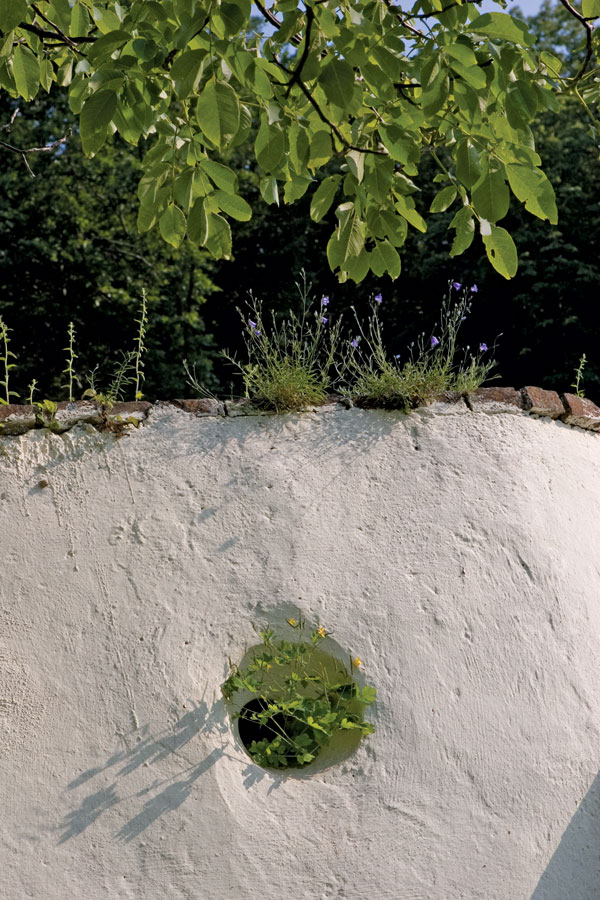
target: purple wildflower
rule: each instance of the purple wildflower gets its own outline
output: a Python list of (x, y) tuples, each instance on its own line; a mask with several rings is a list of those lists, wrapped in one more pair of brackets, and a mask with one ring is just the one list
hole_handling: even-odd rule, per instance
[(328, 296), (323, 296), (321, 299), (321, 306), (326, 306), (328, 305), (330, 301)]
[(251, 329), (256, 330), (257, 326), (257, 323), (251, 320), (248, 320), (248, 323), (251, 328)]
[(356, 338), (354, 338), (350, 343), (352, 347), (356, 348), (358, 345), (358, 339)]
[(253, 332), (256, 337), (259, 337), (261, 334), (260, 330), (255, 329), (254, 332)]
[(375, 295), (374, 300), (376, 303), (381, 304), (383, 299), (383, 298), (381, 293), (377, 293), (379, 294)]
[(455, 290), (459, 290), (462, 288), (462, 284), (458, 282), (454, 281), (452, 285)]
[(472, 293), (476, 293), (478, 292), (478, 288), (477, 284), (475, 284), (471, 286), (470, 290)]
[(440, 342), (438, 338), (434, 336), (432, 336), (431, 339), (431, 346), (432, 348), (438, 345), (439, 345)]
[(323, 324), (327, 324), (328, 320), (329, 319), (325, 317), (321, 317), (321, 320)]
[(483, 343), (481, 343), (479, 347), (480, 352), (484, 352), (488, 350), (487, 344)]
[(394, 358), (397, 360), (400, 359), (401, 354), (396, 354)]

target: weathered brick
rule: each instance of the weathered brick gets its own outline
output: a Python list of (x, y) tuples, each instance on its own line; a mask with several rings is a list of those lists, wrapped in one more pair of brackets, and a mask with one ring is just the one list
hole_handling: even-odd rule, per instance
[(110, 405), (105, 405), (102, 410), (108, 420), (126, 420), (132, 418), (142, 421), (147, 418), (148, 413), (152, 406), (151, 402), (143, 401), (131, 401), (127, 402), (116, 402)]
[(565, 409), (561, 400), (557, 392), (549, 390), (545, 390), (534, 386), (526, 386), (521, 389), (524, 409), (530, 413), (555, 419), (565, 414)]
[(511, 387), (482, 387), (473, 392), (469, 392), (466, 396), (468, 405), (474, 410), (488, 412), (510, 412), (517, 413), (522, 411), (523, 407), (523, 400), (520, 392)]
[[(102, 413), (101, 406), (94, 401), (86, 400), (80, 401), (61, 401), (57, 403), (57, 408), (55, 416), (55, 420), (61, 430), (66, 430), (78, 423), (85, 423), (100, 424), (102, 417)], [(46, 419), (51, 418), (47, 414)]]
[(10, 405), (0, 405), (0, 435), (20, 434), (25, 432), (36, 426), (35, 407), (28, 405), (8, 404)]
[(587, 398), (567, 393), (560, 396), (564, 406), (564, 413), (562, 418), (565, 423), (587, 429), (596, 430), (600, 430), (600, 408)]
[(169, 402), (173, 405), (197, 417), (212, 416), (225, 416), (224, 404), (219, 400), (212, 398), (198, 398), (196, 399), (176, 399)]

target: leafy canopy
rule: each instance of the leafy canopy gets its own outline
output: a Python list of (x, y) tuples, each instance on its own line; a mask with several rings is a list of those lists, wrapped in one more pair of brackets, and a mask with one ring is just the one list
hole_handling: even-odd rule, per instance
[(337, 224), (327, 246), (328, 262), (341, 281), (360, 281), (368, 274), (398, 276), (408, 227), (424, 232), (428, 225), (415, 204), (415, 177), (424, 154), (430, 154), (439, 167), (439, 189), (428, 211), (433, 215), (453, 208), (451, 257), (465, 252), (478, 231), (491, 264), (507, 279), (517, 272), (517, 252), (510, 234), (500, 223), (508, 212), (511, 194), (534, 216), (557, 223), (554, 190), (541, 168), (530, 125), (538, 111), (557, 107), (557, 92), (575, 90), (587, 104), (597, 101), (600, 88), (594, 78), (591, 18), (600, 16), (600, 0), (584, 0), (579, 18), (586, 37), (584, 65), (576, 75), (560, 80), (561, 60), (546, 51), (537, 56), (526, 24), (502, 11), (481, 14), (475, 1), (422, 0), (401, 6), (389, 0), (348, 0), (344, 3), (278, 0), (268, 9), (256, 3), (274, 31), (266, 38), (250, 31), (251, 0), (38, 0), (0, 0), (0, 87), (27, 102), (56, 83), (69, 87), (70, 107), (78, 117), (83, 150), (91, 158), (116, 130), (134, 147), (144, 136), (157, 135), (144, 159), (139, 196), (138, 228), (142, 233), (157, 226), (165, 241), (177, 248), (186, 237), (218, 258), (231, 258), (231, 220), (248, 221), (253, 211), (240, 193), (237, 174), (227, 163), (229, 152), (246, 145), (259, 170), (261, 195), (269, 203), (292, 203), (314, 187), (310, 217), (319, 222), (334, 207)]

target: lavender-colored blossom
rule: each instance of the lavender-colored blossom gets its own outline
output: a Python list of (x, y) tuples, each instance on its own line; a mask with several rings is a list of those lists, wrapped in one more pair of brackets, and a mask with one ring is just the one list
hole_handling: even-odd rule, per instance
[(396, 354), (394, 358), (397, 360), (400, 359), (401, 354)]
[(355, 348), (358, 346), (358, 339), (356, 338), (354, 338), (350, 343), (351, 346)]
[(432, 336), (431, 339), (431, 346), (432, 348), (438, 345), (439, 345), (440, 342), (438, 338), (434, 336)]
[(487, 344), (483, 343), (481, 343), (479, 347), (480, 352), (484, 352), (488, 350), (488, 348)]
[(462, 288), (462, 284), (458, 282), (454, 281), (452, 285), (455, 290), (459, 290)]
[(251, 320), (248, 320), (248, 323), (250, 327), (254, 330), (256, 330), (257, 326), (257, 323)]
[(323, 296), (321, 299), (321, 306), (326, 306), (328, 305), (330, 301), (328, 296)]
[(325, 317), (321, 317), (321, 320), (323, 324), (327, 324), (328, 320), (329, 319)]
[(253, 332), (256, 337), (260, 337), (261, 333), (261, 331), (256, 329), (255, 328), (254, 332)]
[(472, 293), (476, 293), (478, 292), (478, 288), (477, 284), (475, 284), (471, 286), (470, 290)]
[(381, 293), (377, 293), (379, 294), (375, 295), (374, 300), (376, 303), (381, 304), (383, 299), (383, 298)]

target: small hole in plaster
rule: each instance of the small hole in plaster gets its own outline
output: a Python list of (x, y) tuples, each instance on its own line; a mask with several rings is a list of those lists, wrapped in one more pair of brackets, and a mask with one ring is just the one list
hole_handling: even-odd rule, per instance
[[(250, 749), (254, 742), (271, 741), (280, 733), (294, 734), (297, 729), (297, 720), (278, 713), (266, 724), (251, 718), (266, 709), (270, 701), (268, 683), (274, 673), (270, 672), (265, 677), (265, 685), (261, 696), (254, 695), (249, 691), (241, 691), (230, 706), (234, 734), (252, 760), (263, 768), (275, 771), (282, 775), (309, 776), (344, 761), (356, 751), (361, 741), (361, 731), (336, 729), (327, 742), (311, 741), (310, 750), (314, 758), (306, 763), (299, 763), (295, 752), (285, 755), (285, 761), (273, 766), (255, 760)], [(343, 682), (350, 684), (353, 679), (340, 656), (345, 655), (335, 641), (326, 639), (334, 653), (329, 653), (321, 648), (315, 651), (315, 661), (320, 669), (327, 674), (330, 683)], [(265, 647), (258, 645), (248, 651), (238, 667), (243, 669)], [(359, 702), (352, 701), (348, 712), (362, 719), (365, 712), (364, 706)], [(358, 679), (362, 681), (361, 676), (357, 673)], [(311, 737), (311, 729), (307, 730)]]

